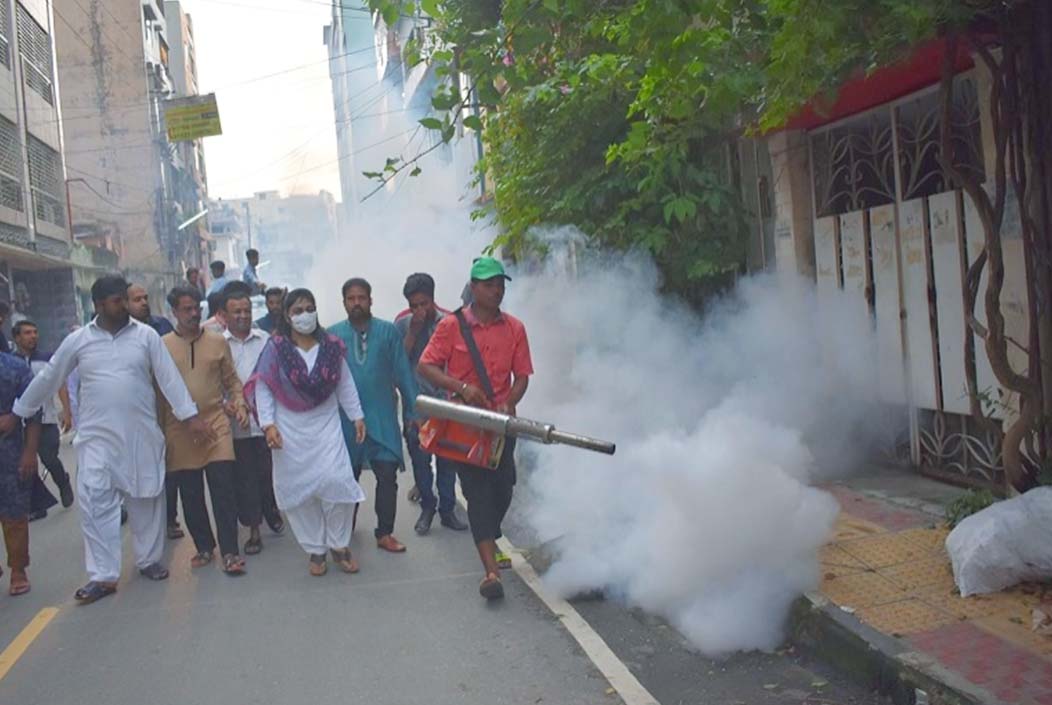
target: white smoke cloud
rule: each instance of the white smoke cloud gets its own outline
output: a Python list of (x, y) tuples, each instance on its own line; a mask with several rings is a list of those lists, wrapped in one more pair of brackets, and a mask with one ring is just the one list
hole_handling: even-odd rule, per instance
[(855, 400), (871, 398), (872, 334), (844, 300), (819, 298), (808, 282), (763, 276), (742, 281), (732, 295), (712, 307), (703, 320), (659, 295), (655, 269), (641, 257), (589, 269), (572, 281), (553, 274), (526, 278), (508, 304), (528, 322), (538, 375), (519, 411), (572, 430), (618, 441), (618, 455), (609, 458), (556, 447), (542, 449), (526, 484), (524, 515), (540, 540), (556, 553), (545, 580), (566, 596), (598, 589), (671, 620), (700, 650), (716, 655), (743, 649), (772, 649), (781, 642), (790, 601), (819, 583), (817, 551), (827, 541), (839, 507), (833, 497), (809, 485), (813, 479), (847, 471), (864, 450), (870, 409)]

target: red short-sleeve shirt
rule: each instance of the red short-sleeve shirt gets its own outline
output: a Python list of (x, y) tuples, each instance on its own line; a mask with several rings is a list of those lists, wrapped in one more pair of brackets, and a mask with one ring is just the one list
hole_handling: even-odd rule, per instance
[[(472, 314), (471, 307), (465, 307), (464, 313), (478, 347), (494, 391), (494, 404), (506, 403), (510, 395), (513, 374), (517, 377), (532, 375), (533, 368), (525, 326), (519, 319), (503, 312), (491, 323), (484, 325)], [(451, 314), (440, 320), (419, 362), (443, 368), (453, 378), (481, 388), (468, 348), (461, 335), (457, 318)]]

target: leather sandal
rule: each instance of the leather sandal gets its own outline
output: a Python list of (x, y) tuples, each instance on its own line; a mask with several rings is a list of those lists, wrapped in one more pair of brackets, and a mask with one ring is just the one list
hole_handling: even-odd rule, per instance
[(480, 595), (489, 600), (494, 600), (504, 598), (504, 592), (503, 587), (499, 574), (489, 573), (480, 584), (479, 591)]
[(326, 554), (310, 554), (309, 563), (309, 574), (315, 577), (320, 577), (325, 575), (327, 571)]
[(214, 558), (214, 551), (210, 551), (206, 552), (200, 552), (194, 555), (191, 559), (191, 566), (194, 568), (204, 567), (212, 562)]
[(333, 558), (336, 563), (344, 573), (353, 574), (358, 573), (360, 568), (357, 562), (353, 557), (350, 548), (338, 551), (334, 549), (331, 552)]
[(225, 554), (223, 557), (223, 572), (230, 576), (240, 576), (245, 575), (245, 562), (239, 555), (233, 554)]
[(111, 584), (92, 581), (83, 587), (77, 590), (74, 595), (75, 599), (79, 604), (84, 605), (90, 604), (115, 593), (117, 589), (115, 584)]

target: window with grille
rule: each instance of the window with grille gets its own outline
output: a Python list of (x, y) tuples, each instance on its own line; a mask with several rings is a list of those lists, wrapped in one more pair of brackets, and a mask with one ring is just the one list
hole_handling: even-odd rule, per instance
[(0, 2), (0, 36), (0, 62), (9, 69), (11, 69), (9, 44), (10, 28), (9, 8), (7, 2)]
[(58, 152), (30, 134), (28, 143), (30, 179), (33, 194), (36, 218), (63, 227), (66, 223), (61, 158)]
[(17, 27), (20, 51), (23, 61), (25, 85), (41, 96), (44, 100), (53, 105), (54, 101), (52, 85), (51, 60), (51, 44), (49, 35), (33, 18), (21, 4), (17, 4)]
[(22, 211), (23, 207), (21, 180), (21, 152), (16, 124), (0, 115), (0, 206)]

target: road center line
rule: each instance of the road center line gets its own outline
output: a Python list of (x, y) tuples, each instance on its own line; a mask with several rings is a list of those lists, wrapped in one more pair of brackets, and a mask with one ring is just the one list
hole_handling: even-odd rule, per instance
[(58, 608), (49, 607), (40, 610), (21, 632), (14, 639), (0, 655), (0, 679), (1, 681), (34, 641), (58, 613)]
[[(626, 705), (660, 705), (659, 701), (644, 687), (601, 637), (570, 603), (547, 589), (532, 566), (525, 558), (520, 550), (505, 537), (498, 540), (499, 548), (511, 558), (513, 570), (557, 618), (561, 624), (580, 646), (586, 655), (616, 691)], [(456, 490), (460, 505), (466, 508), (467, 502), (458, 483)]]

